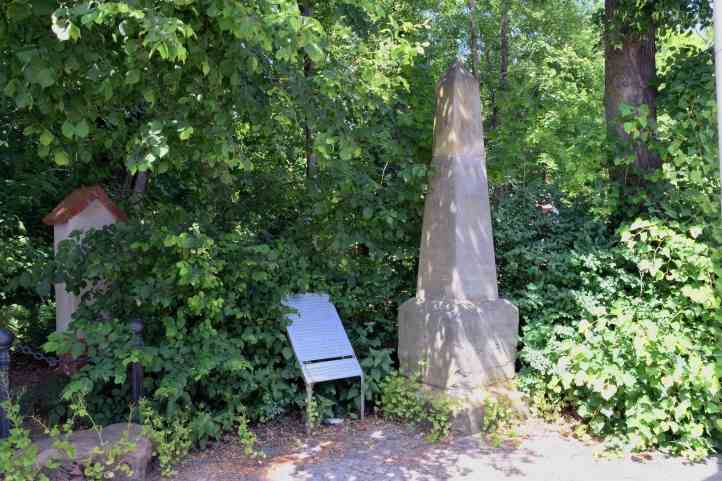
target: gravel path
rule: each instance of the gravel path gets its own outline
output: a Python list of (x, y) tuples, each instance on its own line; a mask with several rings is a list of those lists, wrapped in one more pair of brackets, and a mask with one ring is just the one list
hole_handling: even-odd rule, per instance
[(348, 423), (341, 427), (325, 428), (308, 438), (301, 434), (300, 424), (294, 421), (269, 427), (265, 432), (259, 433), (259, 447), (267, 453), (266, 458), (252, 460), (242, 455), (239, 448), (232, 443), (226, 443), (195, 455), (181, 466), (172, 481), (328, 481), (493, 481), (497, 480), (556, 481), (722, 481), (722, 458), (713, 458), (704, 463), (690, 464), (680, 459), (666, 458), (660, 455), (614, 459), (600, 459), (594, 454), (599, 452), (599, 447), (564, 436), (559, 429), (540, 423), (534, 423), (527, 433), (501, 447), (492, 447), (478, 436), (457, 438), (444, 443), (430, 444), (424, 441), (423, 436), (414, 430), (372, 418), (364, 422)]

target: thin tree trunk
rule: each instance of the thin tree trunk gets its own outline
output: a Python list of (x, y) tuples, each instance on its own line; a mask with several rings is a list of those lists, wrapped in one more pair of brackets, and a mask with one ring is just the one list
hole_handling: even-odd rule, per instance
[(131, 189), (134, 176), (128, 169), (124, 169), (124, 176), (123, 185), (120, 197), (124, 199), (128, 197), (130, 189)]
[(509, 4), (508, 0), (502, 1), (502, 8), (500, 22), (500, 69), (499, 86), (500, 90), (505, 90), (507, 86), (509, 62), (509, 25), (510, 21), (509, 16)]
[(468, 0), (470, 31), (470, 45), (472, 65), (472, 72), (476, 79), (480, 80), (480, 63), (479, 40), (479, 32), (477, 27), (475, 18), (476, 8), (476, 0)]
[[(650, 27), (644, 32), (635, 31), (632, 26), (621, 23), (618, 13), (619, 0), (605, 0), (606, 31), (605, 36), (605, 110), (608, 134), (616, 158), (632, 155), (634, 159), (633, 166), (643, 174), (661, 168), (661, 159), (644, 141), (631, 139), (624, 128), (624, 123), (620, 116), (621, 105), (625, 104), (638, 109), (645, 104), (648, 108), (647, 125), (653, 134), (656, 129), (656, 65), (655, 60), (656, 46), (655, 39), (656, 31), (650, 17), (649, 22)], [(625, 167), (616, 167), (610, 162), (611, 175), (614, 180), (624, 185), (639, 185), (643, 180)]]
[(149, 171), (141, 171), (136, 174), (133, 185), (133, 194), (136, 196), (141, 196), (145, 193), (147, 189), (147, 185), (150, 173)]
[[(306, 177), (309, 179), (316, 177), (317, 165), (317, 161), (313, 146), (314, 144), (314, 134), (308, 118), (307, 111), (304, 115), (304, 145), (306, 164)], [(304, 76), (307, 81), (307, 85), (310, 86), (310, 80), (314, 72), (314, 66), (312, 61), (308, 54), (304, 54)], [(313, 8), (310, 0), (303, 0), (299, 5), (302, 17), (310, 17), (313, 15)]]
[[(497, 110), (497, 105), (496, 101), (497, 89), (490, 85), (489, 88), (489, 93), (491, 109), (490, 127), (488, 131), (495, 129), (496, 121), (494, 117)], [(493, 71), (492, 61), (490, 53), (491, 49), (487, 46), (484, 50), (484, 55), (485, 65), (486, 71), (490, 72)], [(485, 129), (485, 136), (487, 133), (487, 129)]]
[[(507, 89), (508, 81), (509, 55), (509, 0), (502, 0), (500, 7), (499, 42), (499, 77), (498, 88), (499, 94)], [(501, 118), (496, 100), (497, 95), (495, 95), (492, 112), (491, 123), (491, 128), (497, 128), (501, 123)]]

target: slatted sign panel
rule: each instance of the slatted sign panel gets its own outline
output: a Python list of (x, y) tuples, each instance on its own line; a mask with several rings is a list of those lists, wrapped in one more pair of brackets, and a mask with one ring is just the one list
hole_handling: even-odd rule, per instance
[(287, 298), (283, 303), (296, 311), (287, 316), (291, 322), (288, 328), (288, 333), (293, 350), (301, 366), (306, 383), (313, 384), (319, 382), (362, 376), (362, 371), (337, 312), (327, 294), (302, 294)]

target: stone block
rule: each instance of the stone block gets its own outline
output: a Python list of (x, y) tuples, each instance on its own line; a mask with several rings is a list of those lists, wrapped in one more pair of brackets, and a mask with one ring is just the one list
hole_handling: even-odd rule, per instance
[(512, 378), (515, 370), (516, 348), (518, 340), (518, 309), (505, 299), (475, 302), (442, 300), (426, 300), (413, 298), (402, 305), (399, 310), (399, 359), (402, 372), (409, 374), (419, 372), (421, 381), (425, 384), (442, 389), (459, 388), (472, 389)]
[[(147, 475), (148, 467), (151, 460), (153, 451), (152, 444), (142, 433), (142, 426), (136, 424), (118, 423), (103, 428), (100, 433), (92, 430), (85, 430), (73, 432), (68, 436), (67, 440), (75, 449), (74, 457), (69, 458), (62, 452), (53, 447), (53, 440), (48, 438), (42, 439), (33, 444), (38, 448), (37, 466), (47, 466), (51, 460), (58, 461), (61, 467), (57, 470), (66, 473), (79, 471), (78, 467), (82, 467), (91, 459), (98, 461), (98, 456), (95, 452), (98, 448), (107, 449), (125, 439), (135, 444), (133, 450), (122, 455), (113, 466), (108, 466), (108, 471), (113, 473), (112, 479), (116, 481), (144, 481)], [(127, 476), (116, 467), (125, 464), (132, 470), (132, 476)], [(49, 476), (51, 480), (58, 478), (51, 472)]]

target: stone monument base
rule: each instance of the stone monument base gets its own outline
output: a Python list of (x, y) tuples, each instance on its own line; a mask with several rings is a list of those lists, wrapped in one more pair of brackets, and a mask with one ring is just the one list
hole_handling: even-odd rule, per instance
[(402, 305), (399, 310), (399, 356), (401, 371), (408, 375), (419, 373), (421, 382), (427, 385), (443, 389), (472, 389), (511, 379), (515, 372), (516, 347), (518, 340), (518, 309), (508, 301), (503, 299), (487, 301), (423, 300), (413, 298)]
[(488, 402), (500, 404), (511, 411), (515, 418), (526, 419), (530, 414), (527, 403), (525, 402), (523, 394), (507, 383), (481, 387), (476, 389), (460, 388), (442, 389), (430, 386), (423, 386), (432, 396), (448, 396), (452, 401), (452, 424), (451, 428), (454, 433), (462, 435), (470, 435), (483, 431), (485, 410)]

